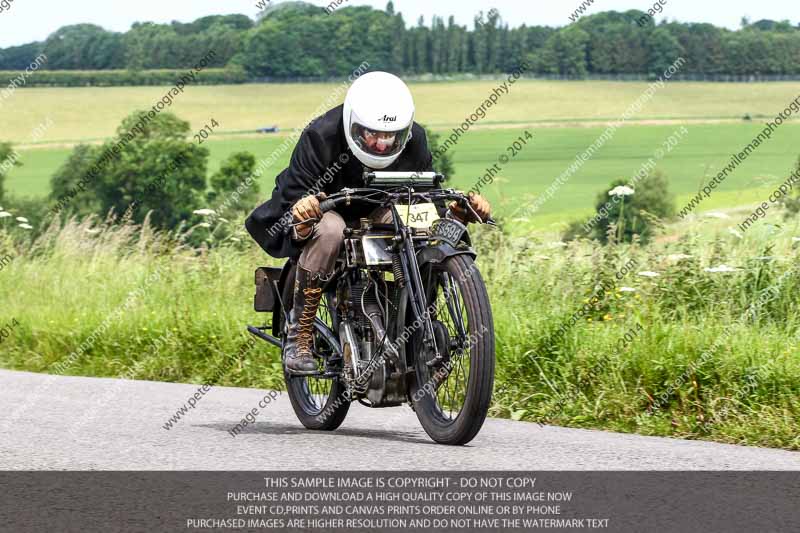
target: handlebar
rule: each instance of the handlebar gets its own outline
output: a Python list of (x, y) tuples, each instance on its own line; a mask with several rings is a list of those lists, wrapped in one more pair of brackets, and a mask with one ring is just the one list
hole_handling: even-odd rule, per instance
[[(388, 195), (393, 194), (386, 191), (379, 191), (375, 189), (352, 189), (341, 192), (332, 197), (322, 200), (319, 205), (319, 209), (323, 214), (335, 209), (344, 204), (349, 204), (352, 202), (383, 203), (377, 200), (365, 198), (359, 194), (380, 192)], [(473, 218), (485, 224), (492, 225), (496, 225), (496, 221), (490, 216), (485, 220), (481, 220), (477, 213), (472, 208), (464, 194), (453, 191), (441, 191), (450, 194), (439, 194), (441, 199), (452, 199), (458, 202), (469, 211)], [(312, 219), (292, 224), (292, 226), (301, 225), (310, 222), (318, 222), (318, 220)], [(427, 192), (422, 196), (436, 196), (438, 195)], [(397, 196), (407, 196), (403, 192)]]
[(343, 198), (334, 198), (332, 199), (327, 199), (321, 202), (319, 206), (320, 210), (323, 214), (336, 208), (340, 202), (337, 201), (345, 199)]

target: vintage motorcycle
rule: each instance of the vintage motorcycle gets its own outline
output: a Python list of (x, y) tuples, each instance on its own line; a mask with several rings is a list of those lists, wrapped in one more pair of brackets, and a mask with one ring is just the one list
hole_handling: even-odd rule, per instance
[[(319, 203), (322, 212), (360, 203), (390, 209), (392, 224), (377, 224), (363, 218), (358, 226), (345, 229), (344, 244), (332, 276), (323, 289), (323, 296), (315, 323), (314, 350), (319, 370), (311, 375), (296, 376), (285, 372), (287, 391), (297, 417), (307, 429), (334, 430), (342, 424), (353, 400), (373, 408), (399, 406), (408, 401), (428, 435), (438, 443), (458, 445), (472, 441), (483, 425), (492, 396), (495, 361), (495, 344), (492, 313), (486, 287), (474, 262), (476, 256), (466, 227), (458, 220), (441, 216), (445, 204), (454, 201), (479, 221), (464, 192), (441, 188), (444, 177), (437, 173), (373, 172), (364, 174), (364, 188), (344, 189)], [(249, 332), (281, 349), (286, 337), (286, 317), (292, 304), (296, 260), (289, 260), (282, 268), (262, 267), (256, 270), (255, 311), (271, 313), (272, 323), (260, 327), (248, 326)], [(493, 219), (480, 222), (493, 225)]]

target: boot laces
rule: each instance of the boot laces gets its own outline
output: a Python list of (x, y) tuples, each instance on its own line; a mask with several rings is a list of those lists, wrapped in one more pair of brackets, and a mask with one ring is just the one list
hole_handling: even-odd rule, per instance
[(307, 288), (303, 290), (305, 299), (303, 309), (298, 321), (297, 347), (298, 353), (303, 352), (310, 354), (313, 340), (313, 327), (322, 294), (322, 288)]

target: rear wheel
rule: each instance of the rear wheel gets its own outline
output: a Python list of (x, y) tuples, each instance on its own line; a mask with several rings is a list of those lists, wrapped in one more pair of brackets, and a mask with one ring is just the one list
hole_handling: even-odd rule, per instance
[[(311, 376), (294, 376), (284, 370), (284, 377), (290, 401), (299, 420), (307, 429), (329, 431), (337, 429), (343, 422), (351, 405), (345, 394), (346, 388), (338, 376), (333, 376), (330, 361), (336, 359), (337, 349), (334, 345), (335, 340), (324, 334), (319, 324), (314, 333), (314, 351), (318, 365), (319, 374)], [(333, 331), (335, 324), (333, 319), (335, 311), (330, 307), (328, 296), (324, 295), (320, 303), (317, 319)], [(293, 296), (295, 273), (294, 267), (287, 277), (282, 296), (283, 302), (291, 308), (294, 300)], [(286, 334), (286, 315), (281, 311), (280, 322), (281, 337), (285, 344)]]
[(467, 256), (455, 256), (440, 264), (426, 264), (421, 272), (426, 291), (427, 309), (432, 310), (431, 316), (436, 342), (441, 358), (436, 360), (432, 350), (422, 348), (422, 332), (415, 333), (413, 352), (416, 356), (416, 380), (412, 393), (412, 400), (419, 420), (428, 435), (441, 444), (464, 445), (477, 435), (485, 420), (491, 400), (494, 377), (495, 357), (493, 319), (485, 285), (472, 259)]

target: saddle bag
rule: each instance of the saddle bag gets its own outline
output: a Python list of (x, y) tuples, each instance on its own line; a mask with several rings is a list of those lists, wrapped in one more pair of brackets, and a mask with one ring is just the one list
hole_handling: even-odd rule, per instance
[(255, 270), (255, 280), (256, 290), (254, 298), (254, 310), (258, 312), (273, 312), (279, 305), (280, 299), (277, 292), (277, 284), (280, 278), (282, 269), (275, 267), (260, 267)]

